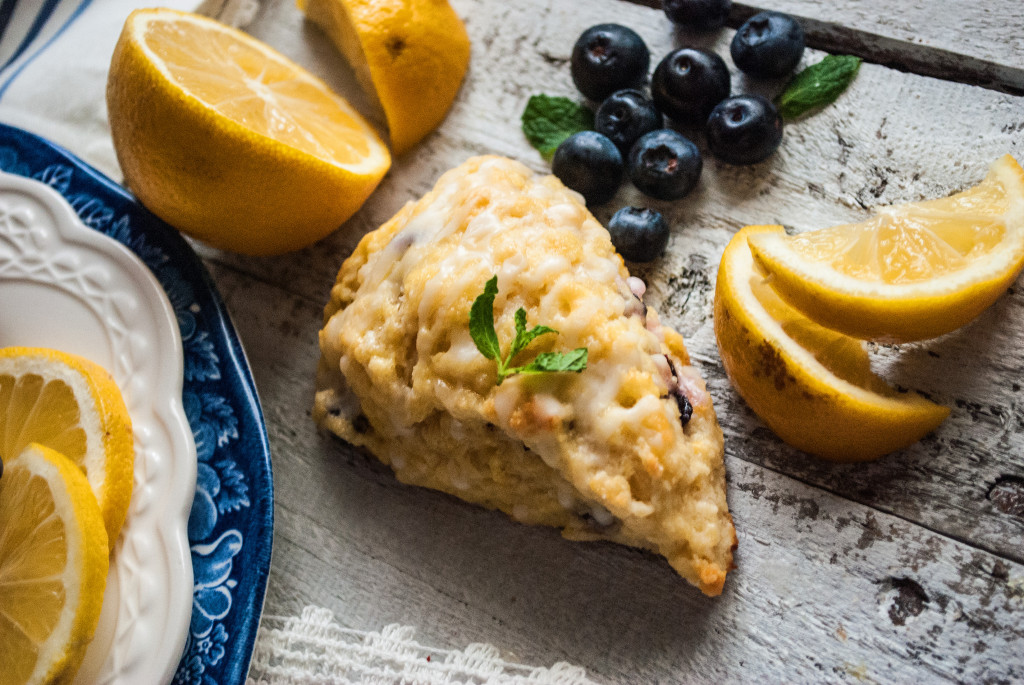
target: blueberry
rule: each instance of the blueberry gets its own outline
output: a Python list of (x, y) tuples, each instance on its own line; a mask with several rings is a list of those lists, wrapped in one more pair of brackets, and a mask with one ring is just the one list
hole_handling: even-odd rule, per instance
[(617, 24), (599, 24), (591, 27), (582, 33), (574, 45), (571, 58), (571, 71), (573, 82), (582, 94), (594, 101), (601, 101), (615, 91), (641, 85), (646, 78), (650, 60), (649, 50), (639, 35), (631, 29)]
[(647, 262), (655, 259), (663, 253), (669, 239), (669, 229), (661, 214), (651, 209), (626, 206), (615, 212), (608, 225), (608, 230), (614, 247), (625, 259), (636, 262)]
[(723, 26), (731, 8), (731, 0), (663, 0), (662, 5), (665, 13), (671, 22), (686, 29), (697, 31), (709, 31)]
[(757, 95), (742, 95), (725, 99), (711, 112), (705, 130), (706, 140), (711, 153), (723, 161), (739, 165), (757, 163), (769, 157), (779, 147), (783, 132), (782, 118), (773, 104), (764, 97)]
[(680, 422), (682, 426), (686, 426), (692, 417), (693, 411), (693, 407), (688, 399), (677, 386), (670, 391), (670, 395), (674, 396), (680, 415)]
[(702, 126), (711, 111), (718, 102), (730, 95), (730, 75), (724, 60), (714, 53), (694, 48), (680, 48), (669, 53), (658, 65), (653, 75), (651, 87), (654, 104), (670, 118), (680, 123), (692, 126)]
[(654, 105), (640, 90), (624, 89), (609, 95), (598, 109), (595, 118), (595, 129), (613, 141), (623, 155), (627, 155), (634, 142), (644, 134), (662, 127), (663, 123), (661, 114)]
[(594, 131), (583, 131), (572, 135), (559, 145), (552, 160), (552, 172), (568, 187), (583, 195), (588, 205), (602, 204), (613, 197), (622, 181), (623, 173), (623, 158), (615, 144), (607, 137)]
[(761, 12), (748, 19), (735, 33), (730, 46), (730, 51), (733, 61), (740, 70), (752, 76), (763, 78), (774, 78), (787, 75), (796, 67), (802, 56), (805, 45), (804, 31), (799, 23), (791, 16), (776, 12)]
[(669, 129), (660, 129), (644, 135), (634, 145), (630, 152), (628, 166), (630, 178), (635, 186), (642, 192), (657, 199), (672, 200), (684, 197), (697, 185), (702, 168), (701, 154), (695, 144), (680, 133)]

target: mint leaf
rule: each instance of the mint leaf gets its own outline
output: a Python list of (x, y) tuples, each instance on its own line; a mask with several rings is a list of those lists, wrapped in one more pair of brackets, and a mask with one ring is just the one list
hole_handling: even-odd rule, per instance
[(556, 330), (546, 326), (537, 326), (530, 330), (526, 330), (526, 312), (523, 308), (519, 308), (515, 314), (516, 336), (514, 340), (508, 356), (507, 361), (511, 362), (517, 354), (528, 346), (533, 340), (542, 335), (550, 333), (559, 333)]
[(594, 125), (594, 114), (588, 109), (566, 97), (539, 94), (531, 96), (521, 116), (522, 129), (529, 142), (537, 149), (546, 160), (550, 160), (559, 144), (571, 135), (578, 132), (592, 129)]
[(485, 285), (484, 291), (475, 299), (470, 311), (469, 330), (478, 350), (488, 359), (500, 360), (500, 349), (493, 318), (493, 304), (497, 291), (497, 276), (493, 276)]
[(517, 310), (514, 317), (516, 330), (516, 338), (517, 340), (526, 333), (526, 312), (524, 308), (520, 307)]
[(582, 372), (587, 366), (588, 351), (586, 347), (575, 349), (567, 353), (555, 352), (547, 352), (539, 354), (535, 360), (529, 364), (521, 367), (517, 367), (511, 370), (519, 373), (532, 374), (550, 372)]
[(793, 78), (776, 101), (781, 115), (786, 119), (796, 118), (808, 111), (833, 103), (849, 85), (857, 74), (862, 60), (858, 57), (841, 55), (827, 55), (823, 60), (806, 68)]
[(497, 385), (501, 385), (504, 379), (518, 373), (534, 374), (549, 372), (580, 372), (586, 368), (587, 358), (587, 348), (578, 348), (568, 353), (552, 352), (540, 353), (533, 362), (521, 367), (510, 367), (513, 358), (539, 336), (558, 332), (550, 327), (539, 325), (527, 330), (526, 311), (520, 307), (515, 314), (516, 336), (506, 357), (502, 357), (493, 319), (493, 304), (498, 291), (496, 275), (485, 284), (484, 291), (474, 300), (470, 313), (469, 327), (471, 336), (479, 351), (487, 358), (497, 361)]

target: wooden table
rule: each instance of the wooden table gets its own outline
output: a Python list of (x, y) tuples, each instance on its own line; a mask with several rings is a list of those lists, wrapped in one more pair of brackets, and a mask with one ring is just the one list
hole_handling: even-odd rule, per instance
[[(682, 581), (661, 558), (616, 545), (567, 543), (553, 530), (526, 527), (444, 495), (401, 485), (381, 464), (314, 428), (310, 415), (321, 312), (338, 267), (361, 236), (430, 188), (441, 173), (473, 154), (502, 153), (544, 172), (548, 167), (522, 137), (518, 117), (531, 93), (574, 95), (567, 60), (576, 35), (592, 24), (613, 20), (635, 28), (649, 44), (654, 62), (677, 44), (698, 44), (727, 56), (732, 28), (711, 37), (676, 36), (660, 9), (621, 0), (452, 0), (472, 36), (470, 74), (444, 126), (396, 164), (372, 199), (342, 230), (310, 249), (275, 259), (248, 259), (207, 251), (203, 253), (239, 329), (259, 387), (271, 438), (276, 482), (276, 541), (266, 612), (293, 616), (308, 602), (330, 608), (343, 626), (372, 631), (394, 622), (416, 626), (422, 643), (451, 649), (482, 641), (498, 646), (505, 658), (543, 666), (562, 660), (584, 667), (595, 680), (611, 682), (728, 681), (1007, 682), (1024, 680), (1024, 294), (1019, 284), (970, 326), (931, 343), (874, 348), (877, 365), (898, 386), (918, 389), (953, 409), (942, 428), (911, 448), (867, 465), (838, 465), (817, 460), (783, 445), (747, 408), (724, 376), (712, 332), (713, 283), (723, 246), (739, 227), (749, 223), (781, 223), (804, 230), (864, 218), (872, 206), (942, 196), (979, 181), (991, 161), (1007, 151), (1024, 161), (1024, 9), (1019, 0), (978, 0), (974, 2), (853, 0), (845, 3), (779, 0), (769, 6), (804, 17), (812, 47), (866, 58), (856, 82), (836, 105), (790, 126), (773, 162), (739, 169), (707, 160), (700, 188), (676, 203), (648, 202), (629, 186), (596, 214), (603, 222), (623, 203), (646, 203), (664, 211), (674, 230), (665, 258), (638, 271), (662, 316), (681, 331), (708, 382), (726, 438), (729, 499), (739, 536), (736, 566), (721, 597), (710, 600)], [(335, 50), (288, 0), (267, 0), (250, 30), (322, 75), (380, 123)], [(757, 8), (736, 4), (729, 24), (734, 28)], [(734, 91), (778, 89), (734, 77)], [(817, 61), (823, 53), (810, 49), (804, 60)]]

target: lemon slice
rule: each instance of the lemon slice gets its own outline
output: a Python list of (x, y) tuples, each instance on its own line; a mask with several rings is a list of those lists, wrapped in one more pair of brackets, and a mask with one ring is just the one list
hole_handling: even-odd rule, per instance
[(868, 221), (789, 236), (776, 232), (759, 234), (750, 240), (755, 259), (773, 278), (772, 284), (784, 298), (820, 324), (859, 338), (896, 342), (919, 340), (943, 335), (973, 320), (1013, 283), (1024, 264), (1024, 169), (1008, 154), (995, 162), (983, 182), (952, 197), (883, 208)]
[(386, 116), (394, 153), (400, 156), (439, 125), (452, 105), (468, 67), (470, 55), (470, 43), (464, 25), (446, 0), (297, 0), (298, 5), (312, 21), (321, 26), (352, 66), (365, 90), (376, 95)]
[(167, 9), (136, 10), (128, 17), (114, 52), (108, 78), (107, 101), (113, 141), (128, 186), (150, 210), (175, 227), (216, 247), (252, 255), (277, 254), (309, 245), (336, 229), (364, 203), (390, 167), (390, 154), (375, 132), (351, 106), (308, 72), (256, 39), (211, 19)]
[(18, 457), (6, 462), (0, 485), (0, 685), (14, 685), (70, 682), (81, 663), (100, 617), (108, 567), (108, 544), (102, 516), (86, 479), (76, 465), (58, 452), (39, 445), (30, 445)]
[(0, 458), (6, 461), (15, 457), (31, 443), (38, 443), (62, 453), (84, 472), (101, 510), (111, 550), (116, 541), (127, 514), (133, 486), (134, 450), (130, 416), (115, 381), (103, 368), (81, 357), (47, 349), (10, 347), (0, 349)]
[(723, 365), (736, 390), (760, 418), (785, 442), (812, 454), (835, 460), (860, 461), (872, 459), (912, 444), (937, 427), (950, 411), (914, 393), (897, 393), (872, 373), (863, 342), (815, 324), (781, 299), (754, 262), (747, 241), (766, 235), (784, 235), (781, 226), (749, 226), (737, 233), (726, 248), (719, 267), (714, 308), (714, 328)]

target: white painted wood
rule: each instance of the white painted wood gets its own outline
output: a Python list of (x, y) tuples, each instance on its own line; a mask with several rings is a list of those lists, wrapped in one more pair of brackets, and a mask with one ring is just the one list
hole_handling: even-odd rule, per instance
[[(294, 614), (307, 602), (330, 607), (344, 626), (374, 630), (392, 621), (416, 625), (425, 643), (458, 648), (476, 640), (493, 643), (511, 660), (542, 664), (564, 659), (585, 667), (599, 680), (626, 682), (800, 680), (910, 682), (927, 679), (1012, 680), (1024, 678), (1024, 549), (1024, 511), (999, 494), (1024, 484), (1024, 422), (1022, 418), (1024, 296), (1019, 287), (972, 325), (937, 342), (878, 351), (878, 365), (903, 386), (920, 389), (955, 409), (934, 437), (872, 465), (844, 466), (823, 463), (784, 446), (759, 423), (729, 386), (718, 361), (710, 319), (716, 266), (726, 241), (743, 224), (781, 222), (804, 230), (865, 217), (871, 205), (943, 195), (978, 181), (990, 160), (1007, 151), (1024, 160), (1024, 100), (989, 90), (917, 76), (866, 63), (854, 85), (834, 106), (788, 127), (782, 149), (772, 161), (748, 170), (707, 163), (699, 191), (679, 203), (651, 203), (669, 217), (674, 232), (665, 258), (636, 272), (649, 281), (652, 301), (684, 334), (709, 383), (726, 436), (729, 495), (740, 538), (737, 566), (719, 599), (704, 599), (655, 557), (608, 544), (586, 545), (564, 542), (552, 531), (524, 527), (437, 493), (401, 486), (384, 467), (315, 429), (309, 418), (321, 309), (339, 265), (360, 237), (431, 187), (439, 174), (475, 153), (509, 154), (540, 171), (547, 167), (521, 136), (518, 115), (533, 92), (574, 95), (566, 63), (573, 40), (586, 26), (617, 20), (639, 30), (657, 60), (677, 43), (661, 11), (615, 0), (572, 3), (559, 0), (452, 0), (471, 32), (473, 55), (469, 78), (444, 126), (395, 165), (377, 193), (345, 228), (312, 248), (275, 259), (248, 259), (203, 249), (251, 359), (271, 434), (276, 479), (277, 537), (266, 610)], [(340, 58), (316, 30), (304, 24), (289, 0), (268, 4), (252, 29), (350, 94), (355, 87)], [(613, 202), (595, 212), (604, 221), (621, 204), (647, 202), (627, 185)], [(726, 55), (730, 31), (706, 43)], [(737, 78), (734, 91), (754, 87)]]

